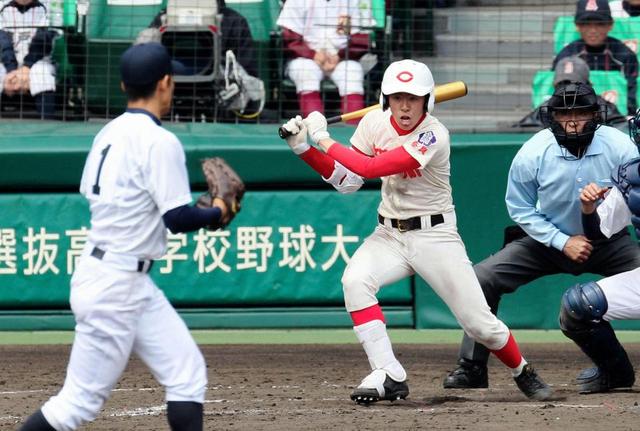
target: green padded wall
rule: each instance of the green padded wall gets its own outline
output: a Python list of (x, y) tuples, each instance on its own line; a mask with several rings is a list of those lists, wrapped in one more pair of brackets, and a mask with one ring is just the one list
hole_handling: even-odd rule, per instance
[[(337, 194), (291, 152), (284, 142), (277, 137), (277, 125), (247, 125), (183, 123), (167, 125), (184, 143), (193, 192), (205, 189), (198, 159), (214, 155), (226, 158), (248, 182), (248, 190), (243, 209), (226, 238), (229, 245), (223, 260), (229, 267), (229, 272), (217, 267), (208, 272), (199, 272), (195, 251), (197, 241), (190, 235), (185, 247), (187, 259), (174, 261), (174, 274), (160, 274), (165, 264), (159, 263), (154, 270), (154, 278), (179, 307), (193, 307), (193, 325), (219, 324), (222, 315), (227, 325), (262, 325), (283, 326), (310, 325), (349, 326), (342, 308), (339, 280), (344, 266), (339, 257), (325, 272), (319, 266), (331, 257), (334, 248), (332, 242), (322, 242), (322, 237), (336, 236), (338, 225), (342, 223), (344, 235), (357, 235), (360, 241), (375, 225), (375, 210), (378, 199), (377, 182), (367, 183), (366, 189), (348, 197)], [(70, 316), (64, 314), (69, 275), (67, 268), (72, 232), (87, 224), (88, 216), (85, 205), (77, 192), (82, 166), (93, 137), (103, 124), (77, 123), (31, 122), (2, 122), (0, 126), (0, 158), (6, 167), (0, 171), (0, 238), (11, 247), (10, 231), (14, 228), (16, 274), (0, 274), (0, 328), (23, 328), (32, 325), (66, 325)], [(498, 249), (502, 243), (504, 226), (511, 224), (504, 205), (506, 177), (512, 158), (529, 134), (454, 134), (452, 138), (451, 179), (460, 232), (471, 260), (476, 263)], [(501, 308), (501, 316), (513, 327), (554, 328), (560, 294), (579, 278), (564, 276), (543, 278), (506, 297)], [(438, 328), (458, 327), (456, 322), (428, 286), (418, 279), (408, 279), (396, 286), (383, 289), (382, 296), (393, 317), (393, 325)], [(263, 273), (253, 269), (238, 269), (239, 228), (270, 226), (274, 240), (268, 270)], [(317, 266), (301, 272), (277, 264), (284, 258), (281, 227), (293, 227), (299, 232), (300, 226), (310, 225), (317, 234), (312, 254)], [(57, 234), (54, 242), (63, 243), (53, 261), (60, 272), (52, 276), (50, 268), (41, 273), (35, 270), (34, 235)], [(354, 130), (349, 126), (333, 126), (331, 136), (346, 143)], [(345, 243), (345, 249), (350, 255), (357, 244)], [(7, 253), (0, 250), (0, 273)], [(621, 326), (631, 328), (638, 322), (624, 322)], [(19, 308), (27, 321), (11, 311)], [(30, 274), (24, 274), (30, 259), (32, 263)], [(50, 309), (30, 311), (37, 305)], [(43, 254), (40, 269), (48, 261)]]
[[(338, 306), (343, 303), (340, 279), (346, 263), (359, 244), (376, 226), (377, 191), (371, 190), (349, 195), (342, 195), (329, 191), (300, 191), (249, 191), (245, 196), (242, 210), (227, 230), (212, 232), (202, 230), (186, 234), (170, 235), (167, 255), (155, 262), (152, 275), (176, 306), (200, 307)], [(66, 308), (70, 277), (86, 239), (89, 215), (85, 199), (78, 194), (60, 193), (50, 194), (0, 194), (0, 287), (0, 309), (31, 308)], [(393, 305), (412, 304), (411, 279), (406, 279), (381, 291), (382, 301)]]

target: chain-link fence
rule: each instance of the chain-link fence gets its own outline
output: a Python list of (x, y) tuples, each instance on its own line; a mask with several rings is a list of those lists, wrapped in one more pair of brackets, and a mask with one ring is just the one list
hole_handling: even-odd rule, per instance
[[(438, 104), (434, 112), (450, 129), (475, 131), (518, 130), (528, 127), (519, 121), (551, 94), (554, 82), (553, 64), (557, 56), (578, 55), (592, 68), (590, 78), (595, 88), (624, 115), (635, 110), (638, 39), (640, 35), (640, 18), (634, 16), (636, 8), (620, 1), (610, 2), (611, 25), (595, 15), (607, 13), (605, 0), (589, 0), (582, 3), (594, 19), (576, 26), (576, 1), (388, 0), (249, 0), (47, 0), (17, 7), (15, 2), (7, 2), (0, 13), (3, 93), (0, 102), (1, 118), (49, 118), (66, 121), (114, 118), (126, 108), (126, 98), (120, 87), (119, 57), (130, 44), (156, 40), (167, 47), (173, 58), (176, 87), (172, 112), (167, 120), (207, 122), (277, 123), (296, 114), (322, 108), (328, 116), (377, 103), (383, 71), (390, 61), (410, 57), (428, 64), (438, 85), (459, 80), (466, 82), (469, 92), (466, 97)], [(601, 46), (589, 46), (589, 32), (604, 31), (605, 39)]]

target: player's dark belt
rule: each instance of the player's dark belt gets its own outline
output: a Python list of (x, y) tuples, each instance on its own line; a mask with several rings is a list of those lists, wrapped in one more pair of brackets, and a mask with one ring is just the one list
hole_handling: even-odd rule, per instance
[(401, 232), (432, 227), (444, 223), (444, 218), (442, 214), (436, 214), (428, 216), (430, 221), (430, 226), (423, 226), (422, 222), (422, 218), (418, 216), (407, 219), (398, 219), (386, 218), (378, 214), (378, 220), (380, 224), (385, 224), (385, 220), (389, 221), (392, 227), (397, 229)]
[[(137, 265), (136, 272), (143, 272), (148, 273), (151, 269), (153, 265), (154, 261), (152, 260), (138, 260)], [(104, 258), (106, 251), (103, 250), (95, 246), (91, 252), (91, 256), (101, 260)]]

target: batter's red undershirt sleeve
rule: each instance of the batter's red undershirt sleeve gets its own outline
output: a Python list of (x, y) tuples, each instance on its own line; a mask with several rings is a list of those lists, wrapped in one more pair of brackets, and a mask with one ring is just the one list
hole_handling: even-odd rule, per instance
[(307, 43), (304, 40), (303, 36), (287, 28), (283, 28), (282, 36), (284, 48), (288, 55), (294, 57), (302, 57), (306, 58), (313, 59), (315, 55), (315, 51), (309, 47)]
[(364, 178), (377, 178), (401, 173), (419, 168), (420, 166), (419, 162), (415, 159), (402, 147), (398, 147), (374, 157), (370, 157), (359, 152), (354, 151), (338, 143), (334, 143), (329, 149), (328, 154), (329, 156), (340, 163), (352, 172)]
[(334, 159), (314, 147), (310, 147), (308, 150), (301, 154), (300, 153), (300, 158), (304, 161), (317, 172), (323, 177), (328, 179), (332, 176), (335, 166)]

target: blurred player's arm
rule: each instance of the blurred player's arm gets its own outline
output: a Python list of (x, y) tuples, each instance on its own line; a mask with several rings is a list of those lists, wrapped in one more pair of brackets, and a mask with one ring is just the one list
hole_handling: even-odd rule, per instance
[(596, 183), (591, 183), (584, 187), (579, 197), (581, 204), (581, 219), (584, 232), (586, 237), (591, 240), (602, 239), (605, 237), (600, 229), (601, 220), (596, 210), (598, 203), (602, 198), (607, 189), (599, 187)]
[(217, 198), (213, 201), (214, 206), (210, 208), (202, 208), (195, 206), (184, 205), (167, 211), (162, 217), (166, 227), (173, 233), (182, 233), (194, 231), (203, 228), (209, 228), (220, 225), (228, 210), (226, 205), (222, 199)]

